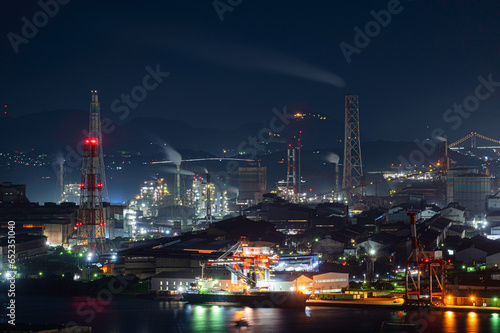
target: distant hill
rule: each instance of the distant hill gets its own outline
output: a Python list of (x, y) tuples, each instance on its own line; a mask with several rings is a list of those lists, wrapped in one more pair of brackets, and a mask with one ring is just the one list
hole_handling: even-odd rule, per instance
[[(226, 130), (195, 127), (188, 123), (180, 120), (148, 117), (139, 117), (128, 120), (123, 123), (110, 123), (102, 128), (109, 128), (108, 134), (103, 130), (105, 144), (105, 152), (111, 153), (116, 150), (140, 150), (146, 152), (150, 151), (150, 142), (165, 141), (176, 149), (191, 149), (205, 151), (214, 154), (221, 154), (223, 149), (235, 152), (242, 141), (248, 141), (249, 136), (257, 137), (259, 134), (267, 139), (267, 131), (270, 127), (269, 122), (273, 115), (270, 113), (270, 119), (265, 121), (249, 118), (250, 123), (230, 130)], [(36, 148), (49, 153), (59, 151), (67, 145), (74, 147), (82, 140), (84, 130), (88, 128), (89, 116), (88, 111), (68, 110), (58, 110), (35, 113), (19, 117), (4, 117), (0, 122), (0, 150), (25, 150)], [(302, 141), (305, 147), (328, 147), (343, 137), (343, 123), (333, 119), (292, 121), (273, 137), (272, 145), (279, 148), (284, 148), (287, 141), (302, 130)], [(221, 119), (221, 128), (224, 127), (224, 119)], [(278, 122), (278, 128), (283, 127)]]
[[(122, 170), (107, 171), (108, 186), (112, 195), (121, 201), (126, 200), (137, 192), (140, 184), (145, 180), (157, 177), (165, 177), (169, 185), (173, 184), (172, 166), (160, 165), (153, 167), (142, 162), (165, 158), (165, 153), (157, 143), (167, 143), (179, 152), (184, 159), (191, 158), (223, 156), (223, 148), (227, 151), (226, 157), (237, 155), (238, 145), (243, 150), (248, 147), (249, 137), (268, 136), (269, 121), (258, 121), (230, 130), (199, 128), (183, 121), (160, 118), (138, 117), (122, 124), (111, 124), (116, 128), (104, 133), (106, 163), (121, 163), (119, 151), (140, 152), (132, 165)], [(268, 190), (274, 189), (277, 181), (286, 178), (286, 143), (295, 135), (302, 131), (302, 175), (305, 182), (303, 189), (312, 189), (312, 193), (327, 193), (333, 188), (335, 173), (334, 165), (327, 161), (327, 154), (334, 153), (340, 157), (340, 164), (343, 164), (343, 121), (332, 119), (309, 119), (297, 121), (293, 120), (281, 131), (273, 134), (273, 140), (268, 144), (260, 146), (257, 158), (268, 168)], [(76, 150), (84, 135), (83, 129), (87, 127), (89, 119), (88, 111), (72, 111), (58, 110), (37, 113), (15, 118), (7, 117), (0, 120), (0, 151), (29, 150), (33, 148), (54, 158), (54, 154), (67, 154), (67, 148)], [(399, 142), (377, 141), (364, 138), (362, 145), (363, 166), (365, 172), (388, 170), (392, 164), (397, 167), (401, 162), (399, 155), (408, 161), (411, 152), (419, 149), (413, 142)], [(54, 169), (48, 167), (25, 172), (24, 168), (10, 168), (2, 170), (2, 180), (28, 184), (28, 192), (31, 200), (41, 201), (54, 200), (56, 185)], [(226, 169), (226, 162), (187, 163), (184, 168), (196, 172), (206, 169), (215, 172)], [(73, 171), (67, 175), (69, 182), (79, 178), (79, 167), (73, 167)], [(474, 162), (453, 152), (451, 156), (461, 164)], [(437, 148), (425, 163), (435, 163), (439, 157)], [(230, 185), (231, 191), (236, 191), (238, 181), (235, 174)], [(367, 175), (367, 182), (378, 179), (381, 175)], [(221, 120), (221, 126), (225, 123)]]

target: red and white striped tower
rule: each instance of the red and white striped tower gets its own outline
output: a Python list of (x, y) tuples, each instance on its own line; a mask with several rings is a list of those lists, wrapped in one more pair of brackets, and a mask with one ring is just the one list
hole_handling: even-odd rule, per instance
[(104, 169), (102, 151), (102, 137), (100, 127), (100, 114), (97, 91), (92, 91), (92, 98), (90, 114), (90, 128), (88, 137), (84, 141), (84, 153), (82, 165), (81, 192), (78, 220), (76, 226), (78, 227), (77, 252), (80, 253), (87, 249), (87, 254), (90, 260), (104, 252), (104, 242), (106, 235), (104, 210), (103, 207), (103, 191), (105, 187), (101, 174)]

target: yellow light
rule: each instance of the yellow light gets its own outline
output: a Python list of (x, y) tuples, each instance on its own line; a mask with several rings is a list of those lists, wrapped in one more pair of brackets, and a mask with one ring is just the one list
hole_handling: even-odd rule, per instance
[(475, 298), (473, 297), (471, 297), (471, 299), (473, 302)]
[(451, 296), (448, 296), (448, 299), (451, 300)]
[(476, 315), (476, 313), (475, 312), (471, 312), (468, 314), (472, 317), (475, 317)]

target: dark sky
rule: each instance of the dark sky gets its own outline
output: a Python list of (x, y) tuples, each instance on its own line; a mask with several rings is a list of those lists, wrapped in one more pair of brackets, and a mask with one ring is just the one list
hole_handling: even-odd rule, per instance
[(292, 103), (305, 105), (312, 110), (342, 119), (345, 89), (360, 95), (361, 136), (392, 140), (411, 140), (428, 136), (433, 128), (442, 127), (453, 140), (473, 130), (498, 139), (500, 86), (455, 130), (442, 119), (446, 109), (475, 93), (479, 74), (500, 82), (500, 3), (496, 1), (416, 1), (402, 0), (390, 22), (372, 37), (368, 45), (352, 56), (349, 65), (338, 45), (342, 42), (354, 45), (355, 27), (365, 30), (365, 25), (374, 19), (370, 12), (385, 10), (395, 1), (303, 1), (223, 0), (219, 2), (238, 4), (224, 13), (222, 22), (211, 0), (178, 1), (72, 0), (65, 4), (24, 44), (19, 44), (17, 54), (8, 38), (9, 32), (22, 36), (23, 16), (31, 23), (35, 17), (43, 21), (38, 1), (2, 0), (0, 4), (1, 62), (0, 71), (0, 105), (12, 116), (57, 109), (88, 109), (91, 89), (99, 90), (103, 115), (112, 115), (112, 102), (142, 83), (148, 66), (171, 73), (132, 110), (129, 117), (148, 116), (182, 119), (196, 126), (230, 128), (249, 122), (260, 122), (270, 118), (272, 108)]

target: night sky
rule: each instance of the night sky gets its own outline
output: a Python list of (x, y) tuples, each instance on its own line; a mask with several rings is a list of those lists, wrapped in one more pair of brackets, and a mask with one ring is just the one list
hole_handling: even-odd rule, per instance
[[(223, 22), (211, 1), (113, 1), (73, 0), (59, 6), (58, 12), (40, 25), (37, 34), (14, 47), (9, 39), (9, 32), (22, 38), (23, 16), (32, 24), (35, 15), (42, 22), (41, 7), (37, 1), (2, 0), (0, 6), (0, 38), (1, 42), (0, 105), (12, 117), (49, 110), (89, 110), (90, 90), (99, 90), (103, 116), (112, 116), (112, 103), (123, 94), (130, 94), (134, 87), (142, 85), (148, 67), (170, 73), (134, 108), (130, 108), (129, 120), (139, 116), (153, 116), (183, 120), (200, 127), (232, 128), (246, 123), (261, 122), (272, 117), (271, 110), (289, 104), (299, 104), (310, 110), (343, 120), (343, 97), (347, 89), (360, 96), (361, 137), (391, 140), (413, 140), (428, 137), (434, 128), (442, 127), (450, 138), (457, 139), (472, 130), (498, 139), (497, 125), (499, 120), (500, 87), (496, 88), (456, 130), (442, 118), (446, 110), (475, 92), (479, 75), (500, 82), (499, 58), (500, 54), (500, 3), (496, 1), (401, 1), (398, 6), (396, 1), (303, 1), (221, 0), (219, 6), (237, 5), (222, 13)], [(389, 7), (394, 10), (389, 23), (372, 33), (369, 43), (352, 55), (348, 64), (339, 46), (342, 42), (355, 46), (355, 26), (364, 31), (367, 23), (375, 20), (370, 11), (381, 12)]]

